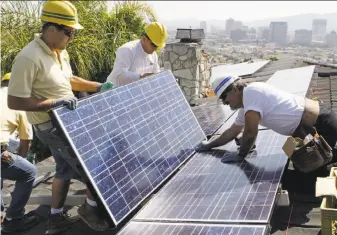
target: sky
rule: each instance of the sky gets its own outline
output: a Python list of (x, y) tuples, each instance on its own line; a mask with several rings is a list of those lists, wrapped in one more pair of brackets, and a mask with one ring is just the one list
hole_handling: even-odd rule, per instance
[[(157, 15), (158, 19), (163, 21), (195, 18), (199, 20), (206, 20), (217, 19), (222, 20), (230, 17), (244, 22), (269, 18), (281, 17), (307, 13), (315, 13), (320, 14), (337, 12), (337, 1), (147, 1), (153, 8)], [(114, 3), (110, 2), (110, 6)]]

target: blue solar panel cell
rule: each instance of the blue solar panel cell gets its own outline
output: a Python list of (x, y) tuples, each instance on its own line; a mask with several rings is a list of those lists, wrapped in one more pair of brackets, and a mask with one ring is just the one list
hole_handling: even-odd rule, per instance
[(116, 225), (128, 214), (194, 152), (193, 150), (200, 141), (206, 138), (183, 95), (172, 74), (169, 70), (128, 85), (95, 95), (80, 101), (77, 109), (73, 111), (63, 107), (52, 111), (55, 116), (81, 163)]
[(227, 164), (221, 163), (221, 158), (228, 150), (234, 151), (238, 148), (234, 142), (209, 152), (195, 154), (191, 160), (162, 188), (159, 192), (136, 216), (134, 220), (139, 221), (175, 221), (198, 222), (202, 221), (213, 222), (222, 222), (267, 223), (269, 222), (283, 171), (288, 158), (283, 152), (282, 147), (286, 137), (277, 134), (270, 130), (259, 131), (256, 143), (257, 147), (255, 152), (249, 155), (246, 160), (235, 164)]
[(125, 226), (118, 234), (119, 235), (176, 235), (176, 234), (183, 235), (266, 235), (268, 231), (267, 227), (262, 225), (253, 225), (249, 226), (245, 225), (235, 225), (227, 224), (229, 225), (209, 224), (193, 224), (171, 223), (162, 223), (140, 222), (131, 222)]

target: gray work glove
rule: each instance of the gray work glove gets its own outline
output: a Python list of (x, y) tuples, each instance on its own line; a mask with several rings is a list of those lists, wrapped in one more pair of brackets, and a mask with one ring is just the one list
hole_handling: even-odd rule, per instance
[(245, 159), (239, 155), (238, 156), (238, 152), (233, 152), (229, 151), (225, 153), (221, 160), (221, 162), (226, 163), (232, 163), (239, 162)]
[(207, 151), (211, 149), (208, 144), (210, 143), (206, 140), (205, 140), (200, 143), (199, 144), (196, 148), (195, 151), (198, 152)]
[(56, 99), (52, 101), (51, 108), (53, 108), (63, 105), (68, 107), (69, 109), (73, 110), (77, 108), (77, 103), (78, 99), (75, 97), (67, 97), (69, 98), (64, 98)]

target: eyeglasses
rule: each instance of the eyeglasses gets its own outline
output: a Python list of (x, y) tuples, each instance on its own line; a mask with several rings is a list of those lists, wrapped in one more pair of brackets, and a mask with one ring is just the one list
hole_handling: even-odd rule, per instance
[(75, 35), (76, 31), (77, 30), (70, 30), (64, 27), (62, 29), (65, 35), (69, 37), (71, 37)]
[(151, 45), (155, 50), (156, 48), (157, 50), (158, 46), (154, 44), (148, 36), (149, 35), (145, 34), (146, 38), (150, 41)]

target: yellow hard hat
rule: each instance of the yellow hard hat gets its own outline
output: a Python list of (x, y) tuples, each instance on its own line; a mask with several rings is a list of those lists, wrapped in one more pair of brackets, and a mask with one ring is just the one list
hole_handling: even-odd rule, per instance
[(1, 82), (3, 81), (10, 80), (11, 73), (7, 73), (2, 77)]
[(165, 47), (166, 43), (167, 33), (166, 27), (162, 24), (158, 22), (152, 22), (145, 27), (145, 32), (146, 34), (154, 44), (160, 48), (161, 48)]
[(41, 14), (41, 20), (44, 22), (50, 22), (62, 25), (68, 26), (75, 29), (83, 29), (83, 27), (79, 24), (78, 19), (77, 11), (74, 5), (68, 1), (60, 1), (48, 0), (43, 6)]

